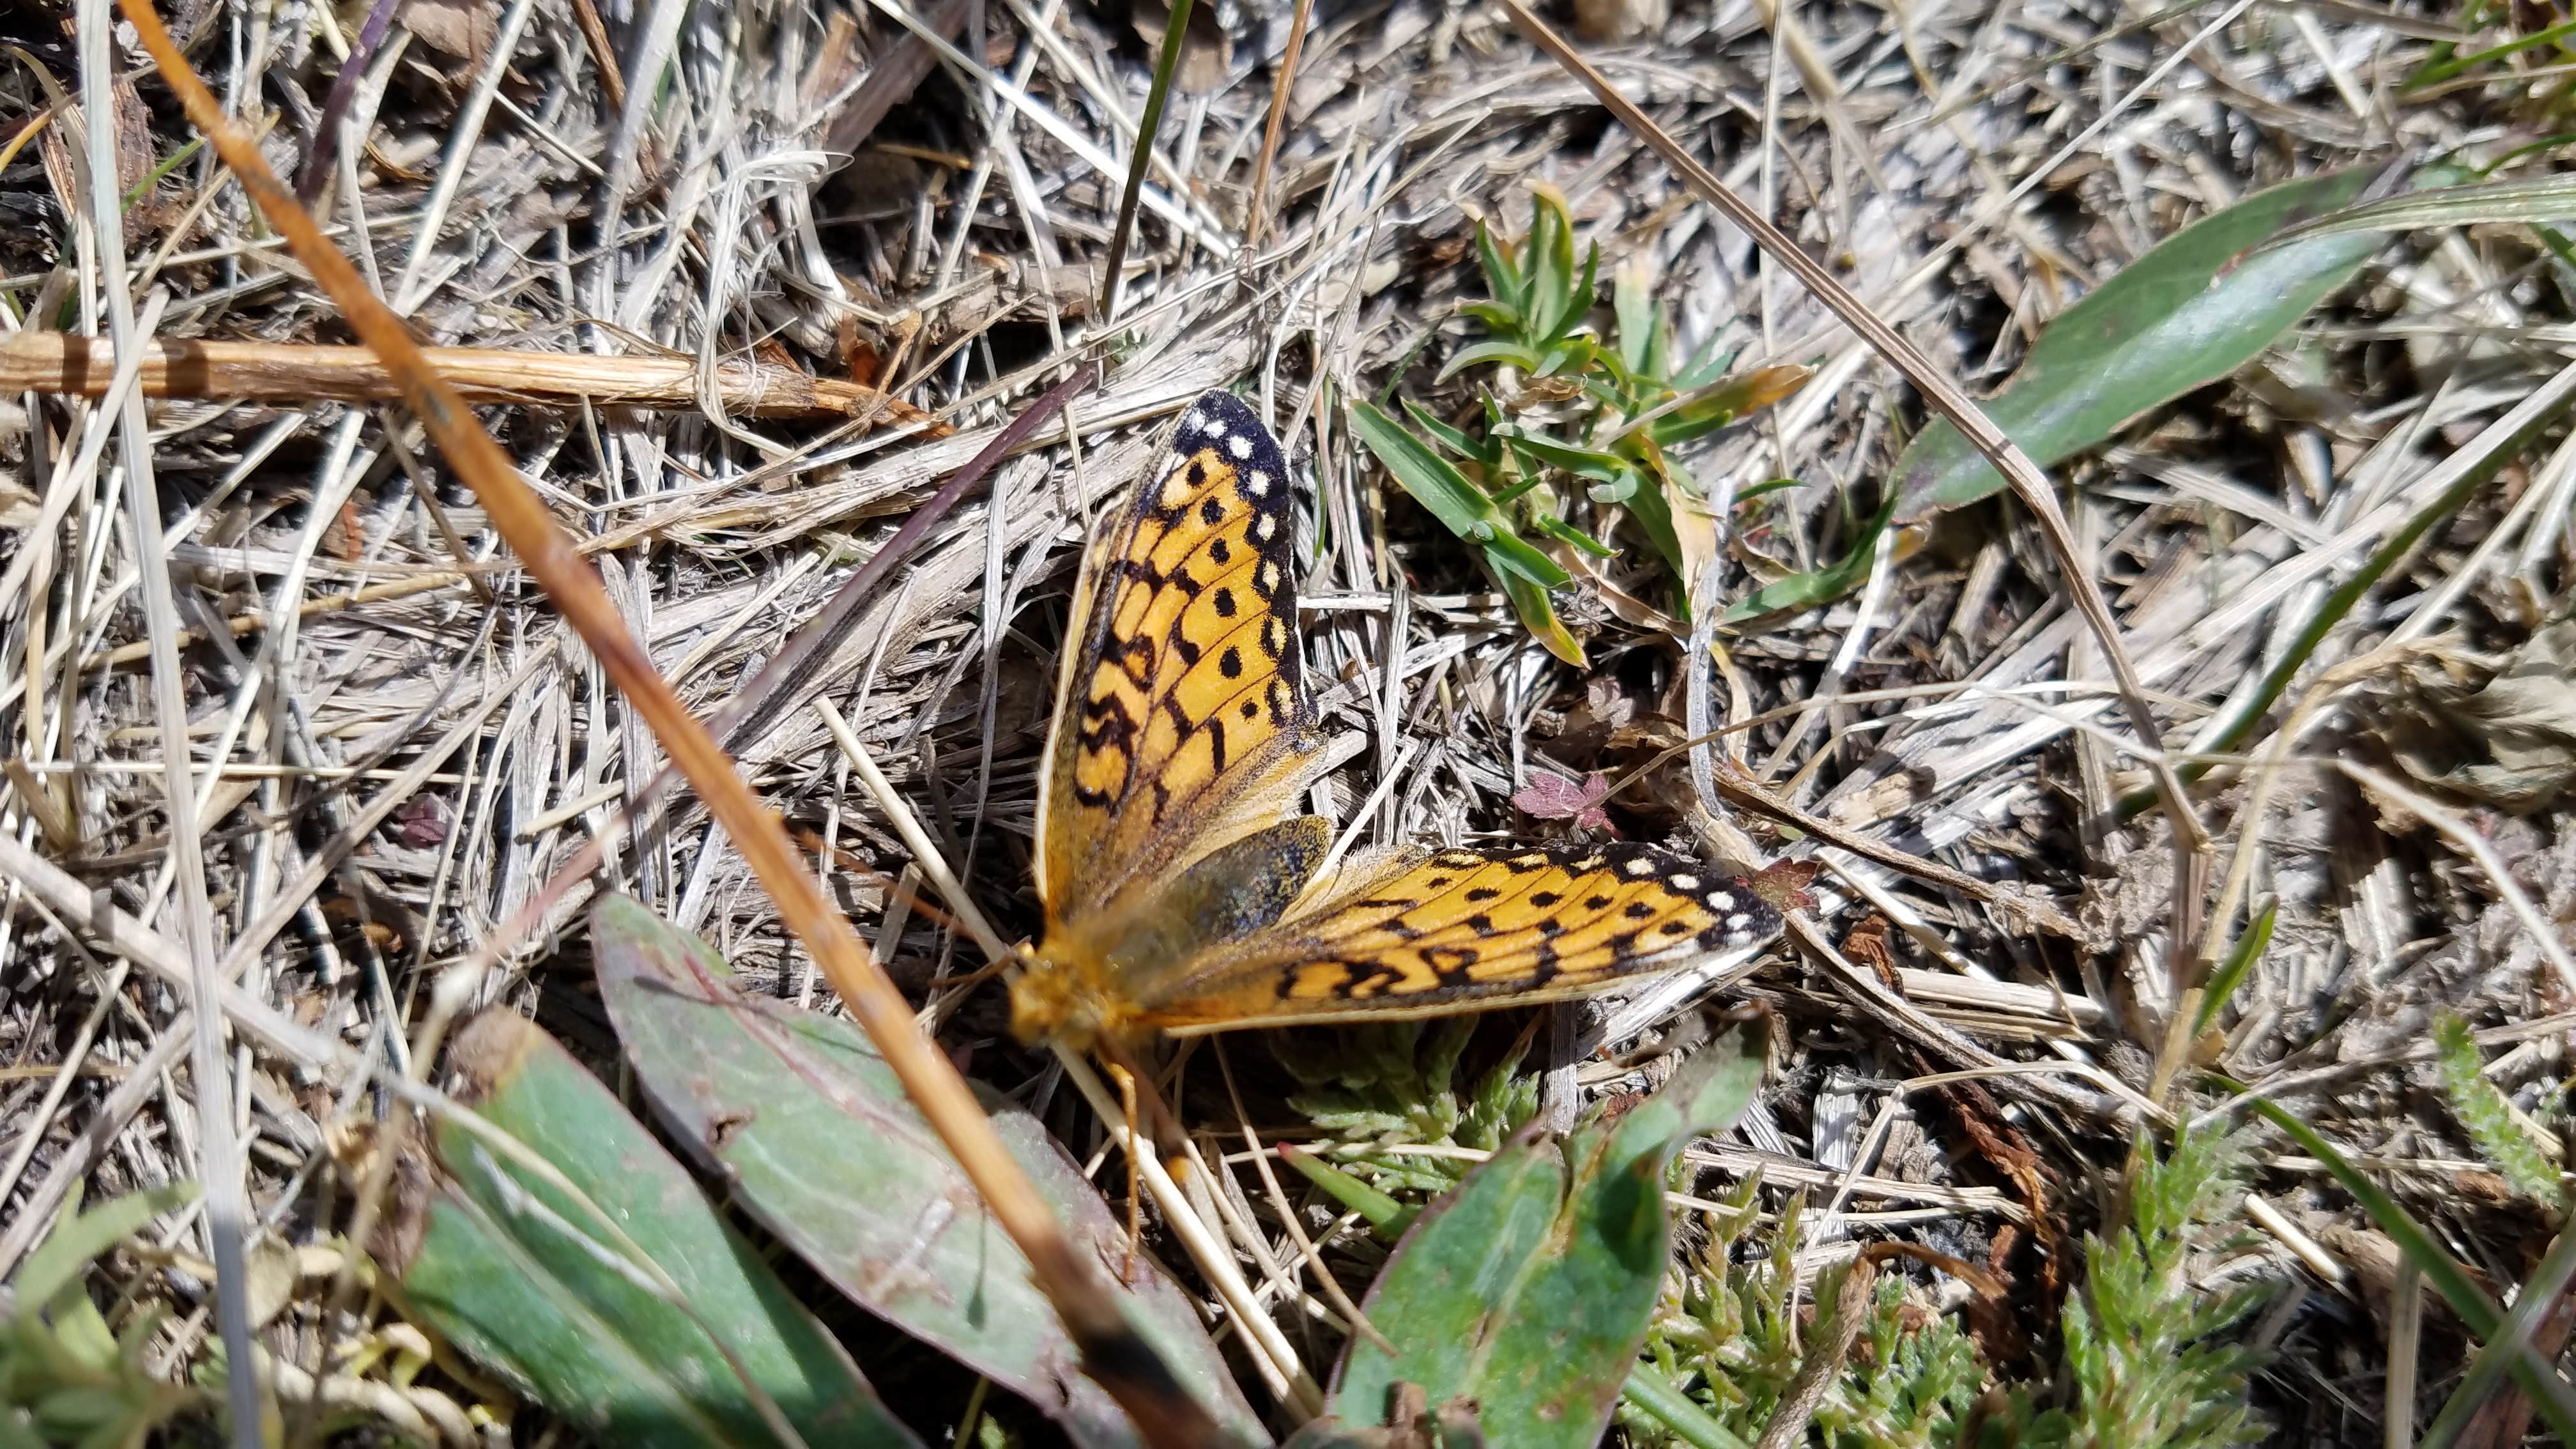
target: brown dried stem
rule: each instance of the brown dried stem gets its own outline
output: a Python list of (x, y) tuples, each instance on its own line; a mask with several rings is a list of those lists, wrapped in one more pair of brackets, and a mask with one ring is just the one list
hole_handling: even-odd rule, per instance
[[(222, 399), (300, 404), (318, 400), (381, 402), (403, 399), (403, 384), (369, 348), (155, 338), (148, 340), (138, 376), (142, 395), (153, 398)], [(694, 410), (700, 406), (696, 359), (688, 356), (623, 356), (446, 347), (417, 349), (465, 404), (625, 406), (659, 410)], [(922, 427), (927, 436), (947, 436), (952, 427), (871, 387), (756, 361), (735, 361), (715, 369), (716, 392), (728, 415), (766, 418), (879, 417)], [(116, 368), (112, 349), (101, 340), (32, 329), (0, 339), (0, 394), (34, 391), (97, 398), (107, 394)]]

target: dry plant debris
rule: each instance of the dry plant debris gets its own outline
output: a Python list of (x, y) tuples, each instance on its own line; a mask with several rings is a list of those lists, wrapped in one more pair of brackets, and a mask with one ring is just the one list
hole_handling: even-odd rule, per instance
[[(2049, 374), (2143, 379), (2137, 404), (2026, 444), (2061, 490), (2066, 536), (1991, 489), (1945, 511), (1896, 505), (1905, 469), (1948, 448), (1918, 391), (1494, 5), (1196, 5), (1117, 285), (1103, 275), (1167, 8), (375, 0), (366, 6), (172, 6), (198, 67), (420, 342), (446, 361), (681, 697), (715, 716), (930, 496), (1081, 361), (1107, 364), (917, 540), (733, 753), (953, 1060), (1065, 1145), (1127, 1220), (1116, 1108), (1012, 1043), (973, 928), (1026, 935), (1034, 776), (1079, 540), (1198, 391), (1233, 386), (1276, 426), (1300, 475), (1307, 649), (1342, 754), (1314, 804), (1371, 842), (1624, 835), (1761, 875), (1791, 934), (1746, 972), (1459, 1024), (1239, 1038), (1161, 1064), (1197, 1173), (1146, 1205), (1139, 1248), (1219, 1340), (1245, 1411), (1284, 1434), (1324, 1404), (1414, 1221), (1482, 1161), (1546, 1165), (1513, 1131), (1635, 1109), (1726, 1050), (1715, 1001), (1769, 1005), (1765, 1084), (1726, 1129), (1673, 1151), (1670, 1268), (1610, 1433), (1636, 1445), (1827, 1433), (1855, 1443), (2231, 1441), (2258, 1423), (2283, 1442), (2512, 1442), (2566, 1410), (2550, 1367), (2569, 1336), (2561, 1086), (2576, 1008), (2576, 826), (2569, 817), (2576, 261), (2562, 217), (2567, 33), (2529, 7), (1621, 4), (1544, 13), (1633, 106), (1970, 395), (2029, 399)], [(833, 995), (696, 799), (626, 822), (660, 749), (100, 2), (0, 13), (0, 1092), (0, 1439), (40, 1388), (82, 1387), (92, 1418), (37, 1424), (60, 1441), (220, 1415), (219, 1273), (235, 1285), (291, 1440), (363, 1423), (432, 1443), (577, 1432), (579, 1416), (422, 1327), (370, 1226), (439, 1199), (380, 1147), (391, 1121), (492, 1083), (413, 1047), (434, 1005), (528, 1016), (614, 1086), (634, 1028), (593, 987), (591, 909), (614, 892), (713, 945), (743, 992), (828, 1012)], [(790, 1261), (780, 1281), (921, 1439), (1112, 1437), (1028, 1377), (919, 1345)], [(1576, 270), (1535, 354), (1499, 350), (1489, 241), (1519, 248), (1553, 205)], [(2178, 272), (2170, 242), (2293, 186), (2375, 229), (2225, 246)], [(203, 1180), (207, 1101), (230, 1102), (249, 1235), (236, 1270), (181, 1185)], [(1465, 540), (1396, 473), (1370, 415), (1403, 428), (1509, 525)], [(1733, 426), (1631, 439), (1765, 366), (1815, 372)], [(2300, 266), (2322, 283), (2224, 347), (2209, 296)], [(2165, 753), (2151, 758), (2072, 578), (2098, 589)], [(191, 1050), (195, 969), (223, 977), (219, 1094)], [(2187, 781), (2201, 846), (2154, 808), (2156, 773)], [(1435, 1398), (1389, 1436), (1458, 1434), (1458, 1407)], [(173, 816), (163, 768), (183, 728), (193, 808)], [(156, 506), (164, 556), (139, 559), (133, 500)], [(155, 649), (178, 660), (176, 718), (158, 708)], [(85, 96), (82, 48), (101, 37), (112, 85)], [(151, 339), (119, 376), (116, 311)]]

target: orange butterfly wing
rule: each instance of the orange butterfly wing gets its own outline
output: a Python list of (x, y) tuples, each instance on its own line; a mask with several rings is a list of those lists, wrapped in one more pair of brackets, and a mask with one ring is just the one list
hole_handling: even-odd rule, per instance
[(1132, 916), (1155, 890), (1216, 849), (1280, 822), (1319, 760), (1295, 611), (1292, 486), (1277, 445), (1247, 404), (1220, 390), (1201, 396), (1176, 424), (1156, 473), (1145, 477), (1086, 557), (1040, 793), (1037, 876), (1051, 939), (1078, 934), (1085, 919)]
[(1676, 854), (1627, 842), (1598, 846), (1401, 852), (1383, 862), (1344, 870), (1273, 925), (1205, 949), (1158, 980), (1139, 983), (1137, 1022), (1180, 1035), (1257, 1026), (1435, 1014), (1561, 999), (1701, 962), (1769, 939), (1781, 919), (1742, 879), (1720, 876)]

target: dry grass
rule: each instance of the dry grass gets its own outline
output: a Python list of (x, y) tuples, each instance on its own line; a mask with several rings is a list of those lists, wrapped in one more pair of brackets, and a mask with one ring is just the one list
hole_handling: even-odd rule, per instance
[[(1577, 672), (1534, 645), (1465, 553), (1355, 449), (1344, 408), (1402, 376), (1423, 397), (1475, 290), (1474, 223), (1517, 230), (1533, 183), (1554, 185), (1611, 264), (1648, 267), (1691, 344), (1821, 370), (1796, 398), (1685, 456), (1710, 494), (1797, 479), (1739, 517), (1709, 584), (1720, 599), (1843, 555), (1922, 404), (1895, 372), (1492, 8), (1404, 2), (1318, 11), (1290, 85), (1274, 174), (1256, 175), (1289, 9), (1229, 10), (1230, 78), (1173, 104), (1110, 318), (1098, 299), (1150, 57), (1124, 23), (1054, 4), (645, 6), (419, 0), (364, 63), (335, 150), (316, 145), (362, 9), (179, 6), (173, 27), (281, 172), (318, 163), (316, 212), (425, 345), (545, 354), (560, 402), (483, 409), (522, 473), (599, 566), (629, 630), (702, 718), (728, 703), (926, 497), (1084, 356), (1116, 363), (925, 535), (735, 755), (908, 988), (978, 965), (975, 943), (889, 898), (916, 849), (851, 766), (872, 759), (1003, 935), (1025, 931), (1034, 762), (1083, 521), (1142, 468), (1156, 425), (1205, 387), (1244, 385), (1313, 480), (1305, 626), (1343, 762), (1321, 790), (1377, 836), (1433, 840), (1544, 829), (1509, 804), (1538, 768), (1622, 777), (1710, 725), (1737, 724), (1705, 771), (1665, 758), (1611, 801), (1618, 824), (1750, 866), (1812, 862), (1814, 909), (1747, 980), (1790, 1024), (1774, 1091), (1706, 1166), (1816, 1193), (1809, 1268), (1896, 1233), (2044, 1284), (2139, 1126), (2210, 1111), (2191, 1066), (2254, 1082), (2364, 1158), (2499, 1281), (2519, 1279), (2547, 1229), (2485, 1172), (2432, 1089), (2430, 1013), (2466, 1012), (2518, 1107), (2547, 1111), (2576, 1009), (2576, 835), (2554, 797), (2501, 808), (2453, 770), (2464, 692), (2566, 615), (2576, 449), (2554, 425), (2401, 558), (2328, 633), (2282, 707), (2193, 791), (2207, 854), (2120, 802), (2193, 753), (2336, 589), (2489, 446), (2560, 406), (2569, 386), (2570, 270), (2517, 225), (2407, 233), (2267, 358), (2061, 469), (2067, 537), (2003, 502), (1942, 516), (1839, 603), (1724, 634), (1726, 665), (1694, 699), (1647, 551), (1633, 548), (1568, 607), (1593, 660)], [(0, 258), (1, 368), (63, 330), (253, 348), (263, 386), (211, 395), (148, 368), (132, 394), (90, 353), (71, 392), (0, 398), (0, 879), (0, 1277), (83, 1183), (93, 1199), (232, 1163), (253, 1255), (347, 1229), (342, 1153), (385, 1111), (359, 1064), (407, 1068), (413, 1025), (463, 962), (497, 951), (474, 1001), (514, 1001), (604, 1063), (611, 1045), (582, 993), (581, 920), (596, 890), (632, 890), (783, 998), (829, 1000), (736, 852), (693, 799), (630, 839), (619, 811), (664, 764), (649, 734), (400, 408), (347, 370), (284, 387), (271, 366), (348, 335), (132, 56), (119, 54), (110, 168), (90, 160), (71, 13), (0, 8)], [(2073, 299), (2191, 220), (2277, 179), (2456, 148), (2483, 162), (2556, 131), (2546, 67), (2516, 57), (2412, 93), (2400, 87), (2459, 16), (2368, 7), (1790, 7), (1610, 5), (1642, 38), (1583, 47), (1610, 81), (1962, 388), (1982, 393)], [(2254, 1189), (2256, 1239), (2210, 1274), (2282, 1282), (2262, 1400), (2292, 1437), (2351, 1444), (2380, 1432), (2384, 1383), (2439, 1404), (2460, 1349), (2313, 1160), (2274, 1153)], [(1656, 1042), (1687, 1048), (1695, 1002), (1664, 990), (1561, 1013), (1547, 1111), (1660, 1080)], [(2207, 1038), (2184, 1032), (2203, 973), (2173, 959), (2178, 857), (2189, 954), (2212, 963), (2267, 901), (2278, 931)], [(328, 1344), (383, 1328), (328, 1309), (321, 1275), (261, 1332), (270, 1354), (330, 1381)], [(946, 1004), (940, 1040), (1005, 1088), (1050, 1069), (1007, 1044), (991, 990)], [(126, 1289), (178, 1306), (158, 1361), (195, 1362), (216, 1330), (202, 1276), (134, 1262)], [(2068, 579), (2098, 587), (2166, 754), (2147, 753)], [(232, 1039), (191, 1062), (191, 969), (235, 979)], [(1301, 1297), (1310, 1256), (1268, 1219), (1244, 1246)], [(498, 940), (561, 866), (605, 835), (607, 863)], [(1329, 1369), (1332, 1342), (1282, 1338), (1278, 1383)], [(810, 388), (840, 420), (764, 416), (773, 383)], [(161, 521), (170, 570), (137, 574), (136, 501)], [(160, 1232), (187, 1261), (222, 1260), (200, 1215)], [(651, 370), (677, 413), (611, 391), (618, 368)], [(175, 813), (162, 770), (183, 717), (193, 766)], [(1268, 1140), (1311, 1130), (1258, 1090), (1251, 1124)], [(1210, 1157), (1243, 1139), (1192, 1078)], [(99, 187), (131, 198), (113, 237), (89, 222)], [(1100, 1130), (1069, 1098), (1052, 1120), (1080, 1151)]]

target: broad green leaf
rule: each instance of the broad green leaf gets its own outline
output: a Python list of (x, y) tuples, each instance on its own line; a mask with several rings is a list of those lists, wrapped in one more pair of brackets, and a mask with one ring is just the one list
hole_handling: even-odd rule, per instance
[[(970, 1183), (854, 1023), (736, 995), (728, 966), (698, 938), (670, 927), (633, 899), (611, 895), (594, 908), (592, 938), (602, 996), (645, 1095), (668, 1132), (732, 1180), (737, 1203), (855, 1302), (1053, 1415), (1079, 1445), (1136, 1444), (1126, 1416), (1078, 1367), (1078, 1353), (1009, 1237), (991, 1221)], [(1138, 1258), (1121, 1303), (1131, 1322), (1218, 1423), (1244, 1442), (1267, 1441), (1187, 1301), (1149, 1261)], [(1124, 1227), (1032, 1116), (1000, 1099), (988, 1099), (995, 1131), (1064, 1225), (1075, 1248), (1113, 1266), (1128, 1262)]]
[[(597, 1443), (649, 1446), (769, 1446), (785, 1443), (744, 1381), (750, 1380), (809, 1448), (846, 1443), (919, 1444), (889, 1413), (838, 1342), (790, 1294), (752, 1245), (718, 1216), (689, 1174), (593, 1075), (541, 1030), (505, 1007), (470, 1021), (450, 1050), (451, 1066), (467, 1079), (461, 1095), (488, 1122), (553, 1166), (582, 1195), (576, 1199), (450, 1116), (430, 1134), (437, 1165), (382, 1262), (409, 1311)], [(632, 1255), (636, 1249), (677, 1289), (676, 1301)]]
[[(2148, 409), (2227, 376), (2253, 359), (2322, 299), (2345, 283), (2383, 243), (2376, 234), (2325, 237), (2271, 250), (2258, 249), (2269, 236), (2352, 202), (2373, 180), (2373, 168), (2356, 168), (2273, 186), (2199, 221), (2153, 248), (2055, 319), (2004, 388), (1982, 406), (1988, 417), (2042, 467), (2050, 466), (2105, 440)], [(1947, 420), (1937, 420), (1916, 437), (1895, 465), (1900, 523), (1976, 501), (2006, 486), (2000, 474)]]
[(1519, 536), (1509, 517), (1466, 476), (1378, 409), (1364, 402), (1353, 402), (1350, 411), (1355, 434), (1403, 488), (1456, 535), (1482, 546), (1488, 559), (1505, 579), (1515, 577), (1542, 591), (1564, 586), (1571, 579), (1563, 568)]
[(1329, 1409), (1348, 1422), (1368, 1422), (1398, 1381), (1420, 1384), (1434, 1405), (1462, 1396), (1478, 1402), (1487, 1431), (1516, 1449), (1587, 1449), (1599, 1440), (1637, 1357), (1669, 1262), (1664, 1176), (1673, 1154), (1692, 1137), (1719, 1129), (1745, 1108), (1759, 1083), (1764, 1041), (1757, 1028), (1741, 1026), (1692, 1059), (1663, 1090), (1614, 1122), (1589, 1127), (1561, 1144), (1531, 1130), (1518, 1135), (1420, 1218), (1372, 1287), (1362, 1308), (1397, 1350), (1393, 1355), (1355, 1337), (1338, 1372)]

